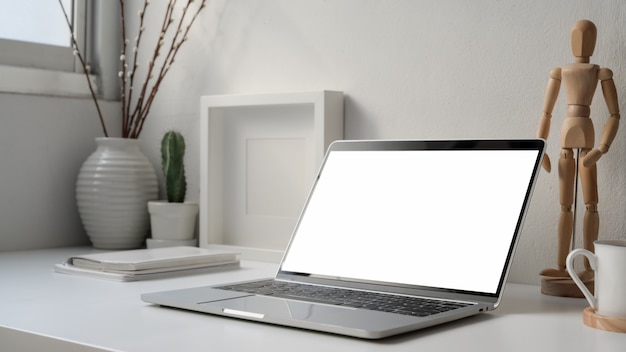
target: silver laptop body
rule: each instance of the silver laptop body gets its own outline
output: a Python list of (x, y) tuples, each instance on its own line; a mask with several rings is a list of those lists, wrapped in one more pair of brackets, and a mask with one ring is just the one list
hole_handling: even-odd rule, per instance
[(302, 284), (322, 291), (341, 288), (356, 294), (381, 293), (385, 301), (409, 298), (428, 298), (437, 302), (452, 301), (456, 308), (439, 313), (417, 314), (398, 313), (397, 309), (330, 303), (323, 298), (298, 298), (288, 294), (252, 293), (221, 285), (143, 294), (142, 300), (149, 303), (236, 318), (371, 339), (381, 338), (424, 328), (495, 309), (499, 304), (545, 148), (545, 142), (537, 139), (523, 140), (446, 140), (428, 141), (406, 140), (336, 141), (330, 146), (276, 275), (272, 280), (284, 284)]

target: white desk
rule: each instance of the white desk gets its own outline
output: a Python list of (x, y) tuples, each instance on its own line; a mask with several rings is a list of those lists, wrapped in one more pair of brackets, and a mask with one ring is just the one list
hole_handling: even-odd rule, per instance
[(559, 298), (540, 295), (538, 287), (515, 284), (508, 284), (502, 305), (495, 311), (449, 324), (379, 341), (368, 341), (193, 313), (149, 305), (139, 300), (140, 293), (272, 276), (276, 265), (257, 262), (242, 262), (241, 269), (198, 275), (140, 282), (122, 283), (53, 273), (52, 266), (71, 255), (89, 252), (90, 248), (66, 248), (23, 252), (0, 252), (0, 350), (5, 351), (47, 350), (74, 351), (97, 350), (86, 346), (94, 346), (106, 350), (139, 351), (343, 351), (504, 351), (626, 351), (626, 335), (592, 329), (582, 324), (582, 311), (586, 306), (586, 300)]

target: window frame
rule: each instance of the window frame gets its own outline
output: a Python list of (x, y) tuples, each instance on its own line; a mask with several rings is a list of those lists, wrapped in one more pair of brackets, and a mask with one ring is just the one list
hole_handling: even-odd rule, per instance
[[(74, 47), (65, 47), (4, 39), (0, 39), (0, 74), (3, 78), (0, 82), (0, 93), (30, 94), (60, 96), (83, 97), (91, 97), (88, 87), (79, 59), (74, 55)], [(94, 56), (91, 43), (94, 39), (94, 26), (96, 14), (93, 1), (83, 0), (74, 0), (72, 13), (67, 15), (72, 16), (74, 23), (74, 32), (80, 50), (87, 62), (92, 62)], [(99, 93), (99, 76), (91, 73), (90, 77), (97, 94)]]

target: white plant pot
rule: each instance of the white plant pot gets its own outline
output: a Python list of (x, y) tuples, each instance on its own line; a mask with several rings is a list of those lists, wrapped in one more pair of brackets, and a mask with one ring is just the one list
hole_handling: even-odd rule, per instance
[(150, 216), (151, 228), (153, 240), (173, 241), (182, 241), (194, 239), (194, 234), (197, 216), (199, 208), (198, 203), (193, 202), (177, 203), (170, 203), (166, 201), (151, 201), (147, 203)]

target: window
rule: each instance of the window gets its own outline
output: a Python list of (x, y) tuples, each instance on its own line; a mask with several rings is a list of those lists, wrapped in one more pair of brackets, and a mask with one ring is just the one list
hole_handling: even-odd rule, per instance
[[(70, 41), (69, 32), (58, 1), (44, 0), (23, 0), (19, 1), (5, 0), (0, 0), (3, 11), (0, 11), (0, 64), (5, 65), (75, 72), (77, 68)], [(84, 1), (63, 0), (64, 5), (70, 16), (74, 15), (77, 38), (84, 43), (84, 35), (86, 27), (86, 7)], [(84, 45), (80, 48), (84, 53)]]
[[(60, 14), (60, 7), (58, 1), (42, 0), (22, 0), (18, 1), (6, 0), (1, 0), (3, 10), (0, 14), (0, 38), (52, 45), (69, 47), (70, 43), (67, 33), (67, 26), (62, 16), (52, 16), (51, 14)], [(72, 15), (73, 5), (72, 0), (62, 0), (63, 5)]]
[[(90, 97), (90, 93), (78, 59), (74, 56), (70, 40), (69, 30), (59, 4), (57, 0), (0, 0), (0, 78), (0, 92), (11, 93)], [(96, 73), (91, 76), (97, 90), (103, 92), (103, 98), (116, 99), (115, 90), (111, 89), (116, 83), (119, 59), (115, 58), (108, 58), (100, 54), (118, 52), (119, 43), (117, 37), (103, 31), (118, 31), (119, 9), (117, 1), (62, 0), (67, 12), (74, 24), (75, 34), (81, 51)]]

